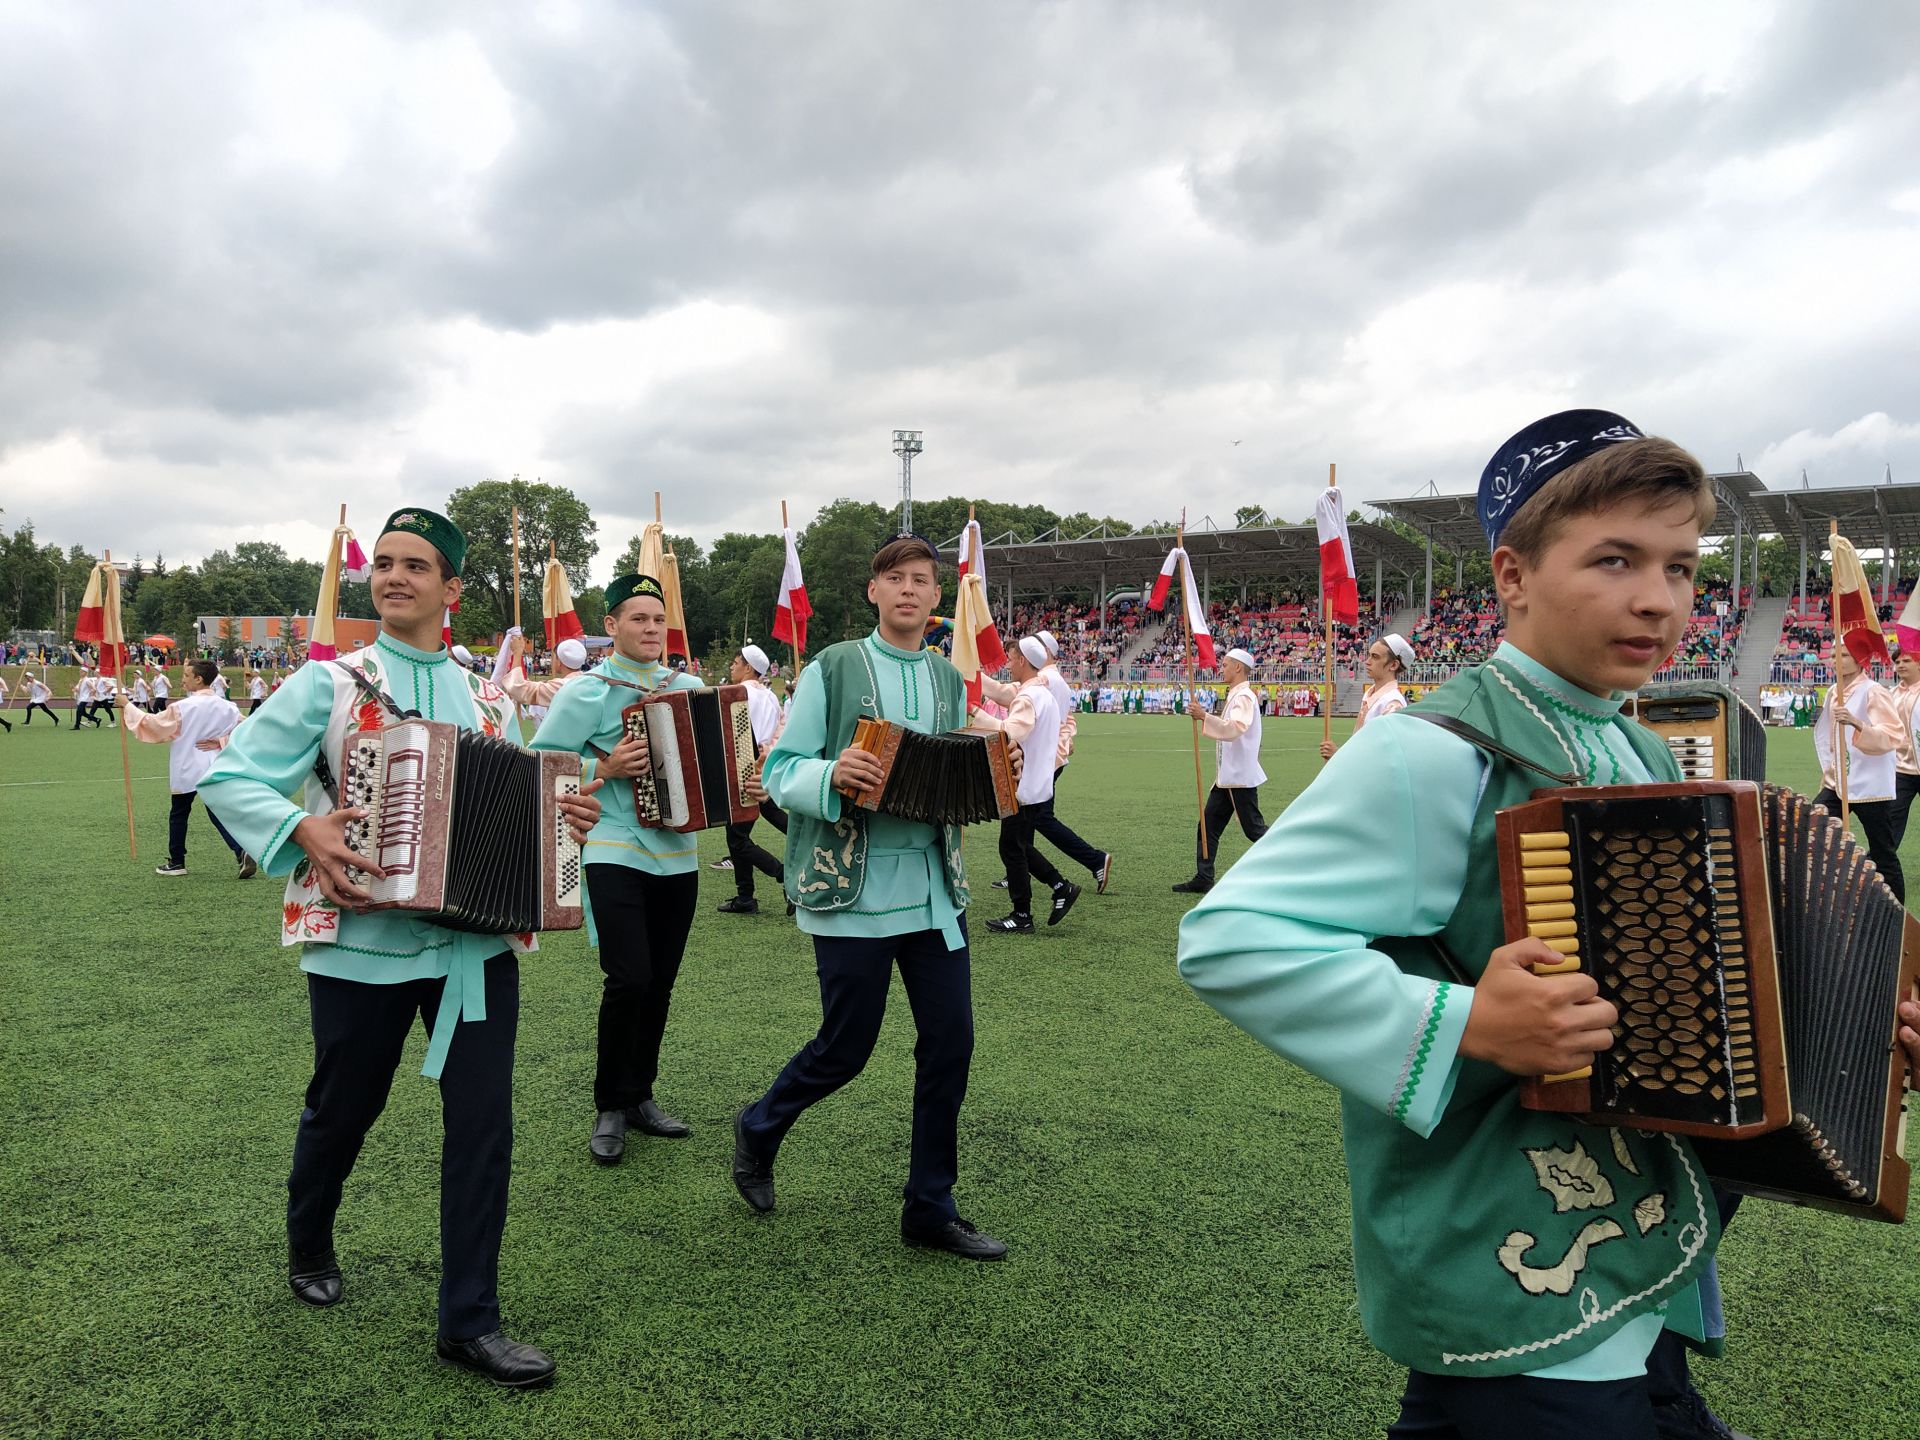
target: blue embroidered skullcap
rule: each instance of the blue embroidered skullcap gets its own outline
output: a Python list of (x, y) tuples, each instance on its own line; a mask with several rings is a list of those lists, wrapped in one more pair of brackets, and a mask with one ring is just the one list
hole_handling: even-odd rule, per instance
[(1534, 422), (1504, 442), (1484, 469), (1479, 484), (1476, 513), (1492, 550), (1499, 546), (1500, 536), (1514, 514), (1546, 483), (1592, 453), (1616, 443), (1645, 438), (1643, 432), (1619, 414), (1595, 409), (1567, 410)]

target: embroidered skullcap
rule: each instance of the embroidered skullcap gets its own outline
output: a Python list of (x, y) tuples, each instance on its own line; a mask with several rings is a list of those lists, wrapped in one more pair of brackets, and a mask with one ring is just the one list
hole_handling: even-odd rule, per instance
[(1528, 425), (1501, 445), (1483, 471), (1478, 488), (1477, 515), (1491, 550), (1499, 546), (1500, 536), (1516, 512), (1549, 481), (1589, 455), (1612, 444), (1645, 438), (1642, 431), (1618, 414), (1601, 410), (1581, 409), (1560, 412)]
[(427, 540), (446, 560), (456, 575), (461, 573), (468, 544), (466, 536), (449, 520), (434, 512), (416, 507), (394, 511), (381, 531), (382, 535), (396, 531), (417, 535)]
[(1044, 668), (1048, 658), (1044, 644), (1035, 636), (1027, 636), (1020, 640), (1018, 648), (1025, 659), (1036, 669)]
[(750, 643), (743, 646), (740, 652), (741, 656), (758, 675), (764, 676), (770, 667), (770, 660), (763, 648)]
[(1415, 662), (1415, 653), (1410, 643), (1399, 633), (1388, 633), (1382, 637), (1382, 641), (1393, 655), (1398, 658), (1403, 667), (1411, 667)]
[(1251, 673), (1256, 667), (1256, 663), (1252, 654), (1244, 648), (1236, 647), (1228, 650), (1225, 655), (1226, 659), (1238, 661)]
[(587, 660), (587, 652), (585, 646), (579, 639), (570, 637), (561, 641), (555, 648), (556, 660), (571, 670), (578, 671), (585, 667)]
[(1060, 650), (1058, 641), (1050, 631), (1043, 629), (1035, 633), (1036, 637), (1040, 640), (1051, 658), (1058, 658)]
[(648, 596), (664, 601), (664, 593), (660, 582), (654, 577), (637, 574), (629, 574), (616, 577), (605, 589), (606, 613), (613, 615), (625, 601), (637, 595)]

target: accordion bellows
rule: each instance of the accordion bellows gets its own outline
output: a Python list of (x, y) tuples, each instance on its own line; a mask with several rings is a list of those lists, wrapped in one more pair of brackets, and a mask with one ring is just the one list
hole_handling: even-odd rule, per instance
[(369, 812), (346, 827), (348, 847), (386, 872), (382, 879), (354, 870), (350, 877), (373, 896), (369, 909), (403, 909), (448, 928), (493, 936), (582, 927), (581, 850), (567, 828), (559, 798), (581, 793), (578, 755), (525, 751), (506, 740), (424, 719), (405, 719), (347, 737), (341, 766), (340, 805)]
[(636, 818), (643, 827), (685, 832), (754, 820), (759, 805), (744, 798), (745, 788), (758, 767), (745, 685), (658, 690), (621, 712), (627, 735), (642, 735), (648, 742), (651, 773), (634, 779)]
[(882, 766), (883, 776), (875, 787), (842, 791), (862, 807), (920, 823), (962, 825), (1007, 818), (1019, 810), (1009, 745), (1005, 732), (981, 733), (960, 731), (926, 735), (890, 721), (860, 717), (850, 744), (876, 756)]
[(1496, 817), (1507, 939), (1535, 935), (1566, 958), (1559, 969), (1586, 971), (1620, 1012), (1613, 1045), (1587, 1071), (1522, 1083), (1523, 1106), (1569, 1111), (1601, 1123), (1692, 1134), (1710, 1175), (1729, 1188), (1892, 1220), (1904, 1218), (1910, 1176), (1903, 1152), (1905, 1061), (1893, 1038), (1895, 1001), (1920, 981), (1920, 933), (1859, 846), (1825, 810), (1781, 787), (1729, 781), (1546, 790)]

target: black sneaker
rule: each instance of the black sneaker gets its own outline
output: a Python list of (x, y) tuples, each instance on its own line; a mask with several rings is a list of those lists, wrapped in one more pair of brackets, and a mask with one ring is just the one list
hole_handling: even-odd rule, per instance
[(1686, 1393), (1672, 1400), (1654, 1403), (1655, 1429), (1660, 1440), (1752, 1440), (1747, 1436), (1734, 1430), (1713, 1413), (1697, 1390), (1690, 1387)]
[(756, 897), (737, 895), (715, 907), (719, 913), (747, 915), (755, 915), (760, 913)]
[(188, 872), (184, 864), (176, 865), (170, 861), (154, 868), (156, 874), (166, 876), (183, 876)]
[(243, 880), (254, 878), (258, 872), (258, 864), (251, 855), (243, 855), (240, 860), (237, 878)]
[(1047, 921), (1048, 926), (1057, 925), (1066, 915), (1081, 894), (1081, 886), (1068, 882), (1055, 888)]
[(1030, 913), (1013, 912), (1000, 919), (986, 922), (986, 929), (1003, 933), (1015, 933), (1032, 934), (1035, 930), (1033, 919)]
[(1197, 875), (1186, 881), (1174, 884), (1171, 888), (1174, 893), (1206, 894), (1213, 887), (1214, 880)]
[(991, 888), (1004, 890), (1009, 888), (1009, 882), (1003, 877), (991, 882)]
[(1103, 895), (1107, 892), (1111, 877), (1114, 860), (1111, 852), (1103, 853), (1101, 864), (1095, 872), (1096, 892)]

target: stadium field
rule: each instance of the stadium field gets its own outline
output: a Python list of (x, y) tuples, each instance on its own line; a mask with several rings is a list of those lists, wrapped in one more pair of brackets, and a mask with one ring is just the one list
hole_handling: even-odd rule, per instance
[[(819, 1011), (809, 949), (762, 881), (759, 918), (715, 915), (732, 879), (702, 865), (702, 900), (666, 1039), (660, 1100), (697, 1127), (684, 1143), (636, 1138), (618, 1169), (589, 1164), (591, 1042), (600, 975), (581, 934), (556, 936), (523, 963), (513, 1191), (501, 1276), (508, 1332), (550, 1349), (561, 1367), (552, 1391), (505, 1396), (433, 1359), (439, 1119), (417, 1036), (350, 1183), (337, 1232), (348, 1299), (327, 1313), (298, 1306), (284, 1280), (283, 1183), (310, 1055), (303, 984), (292, 954), (275, 945), (279, 882), (241, 882), (207, 821), (196, 814), (184, 879), (158, 878), (167, 809), (164, 749), (132, 745), (140, 858), (129, 861), (116, 734), (33, 726), (0, 738), (0, 1399), (0, 1433), (9, 1436), (675, 1436), (954, 1437), (1377, 1436), (1392, 1417), (1402, 1376), (1366, 1343), (1355, 1312), (1334, 1093), (1230, 1028), (1184, 989), (1171, 964), (1184, 899), (1167, 888), (1190, 871), (1194, 776), (1184, 719), (1088, 716), (1058, 807), (1072, 825), (1119, 857), (1112, 889), (1033, 937), (975, 935), (977, 1047), (962, 1131), (961, 1213), (1010, 1242), (1010, 1262), (991, 1267), (904, 1250), (896, 1233), (908, 1129), (912, 1031), (899, 988), (877, 1055), (863, 1078), (804, 1118), (781, 1153), (778, 1211), (756, 1218), (728, 1183), (729, 1118), (812, 1032)], [(1761, 1438), (1920, 1435), (1920, 1251), (1915, 1232), (1750, 1201), (1721, 1251), (1732, 1339), (1725, 1357), (1696, 1363), (1699, 1386), (1727, 1420)], [(1265, 809), (1273, 817), (1317, 770), (1318, 722), (1267, 721)], [(991, 832), (971, 835), (976, 917), (1003, 914)], [(1806, 732), (1774, 732), (1774, 779), (1815, 789)], [(1905, 857), (1920, 875), (1920, 830)]]

